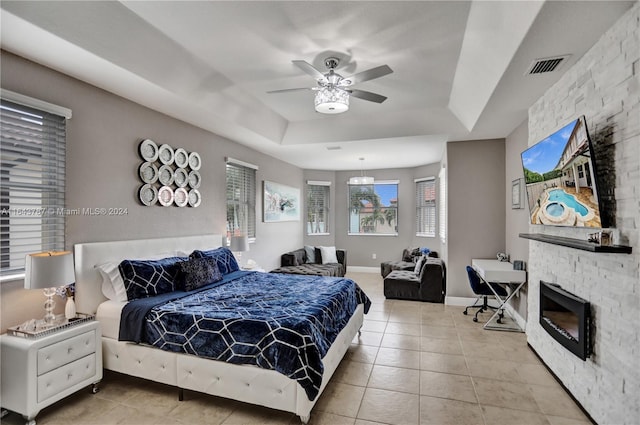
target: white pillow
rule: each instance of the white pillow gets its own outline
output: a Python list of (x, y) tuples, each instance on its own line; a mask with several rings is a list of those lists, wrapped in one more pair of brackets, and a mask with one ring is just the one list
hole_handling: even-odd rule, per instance
[(414, 270), (415, 275), (419, 275), (424, 262), (425, 262), (425, 256), (421, 256), (416, 262)]
[(322, 264), (334, 263), (338, 263), (337, 255), (335, 246), (320, 246), (319, 248), (321, 252)]
[(119, 263), (110, 262), (102, 264), (96, 266), (103, 279), (102, 284), (102, 292), (108, 299), (116, 301), (121, 301), (125, 302), (128, 301), (127, 295), (123, 279), (119, 271)]

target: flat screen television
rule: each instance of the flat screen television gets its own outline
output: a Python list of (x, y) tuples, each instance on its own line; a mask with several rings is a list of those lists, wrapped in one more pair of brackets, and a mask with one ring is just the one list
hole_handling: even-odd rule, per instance
[(531, 224), (602, 228), (601, 214), (596, 181), (596, 168), (591, 141), (587, 129), (585, 118), (582, 116), (530, 147), (521, 154)]

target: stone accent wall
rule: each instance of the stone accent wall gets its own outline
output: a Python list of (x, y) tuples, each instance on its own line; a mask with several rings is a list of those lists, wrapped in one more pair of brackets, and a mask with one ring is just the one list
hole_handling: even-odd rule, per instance
[[(605, 213), (618, 234), (616, 242), (633, 247), (633, 254), (599, 254), (533, 241), (529, 244), (529, 275), (527, 340), (595, 421), (601, 424), (637, 424), (640, 413), (640, 264), (640, 3), (636, 3), (550, 90), (529, 109), (529, 146), (581, 115), (585, 115), (596, 154), (600, 195), (606, 202)], [(593, 322), (593, 355), (586, 361), (580, 360), (550, 337), (539, 324), (539, 280), (560, 284), (565, 289), (591, 302)], [(586, 239), (588, 230), (530, 226), (530, 231), (582, 239)]]

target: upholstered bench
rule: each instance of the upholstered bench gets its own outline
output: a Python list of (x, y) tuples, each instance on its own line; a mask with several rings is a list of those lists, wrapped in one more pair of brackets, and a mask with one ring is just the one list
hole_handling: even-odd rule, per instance
[(343, 277), (345, 275), (347, 267), (347, 255), (346, 250), (336, 249), (335, 251), (337, 262), (325, 263), (322, 259), (322, 253), (320, 247), (308, 247), (313, 254), (313, 258), (310, 262), (308, 252), (303, 248), (288, 252), (281, 256), (281, 267), (271, 271), (271, 273), (278, 273)]

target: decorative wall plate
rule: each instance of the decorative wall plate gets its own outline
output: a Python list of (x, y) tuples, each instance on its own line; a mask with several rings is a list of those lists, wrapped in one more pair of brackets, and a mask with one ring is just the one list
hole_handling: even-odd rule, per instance
[(197, 152), (193, 152), (189, 154), (189, 164), (192, 170), (199, 170), (201, 167), (201, 160), (200, 156)]
[(177, 166), (181, 168), (186, 168), (189, 164), (189, 156), (185, 149), (181, 148), (177, 148), (174, 153), (174, 161)]
[(160, 162), (166, 165), (171, 165), (174, 161), (174, 152), (172, 147), (166, 144), (162, 144), (158, 149), (158, 158)]
[(139, 193), (139, 198), (142, 203), (147, 206), (153, 205), (157, 202), (158, 198), (158, 191), (153, 185), (149, 184), (145, 184), (140, 188)]
[(149, 139), (145, 139), (140, 143), (139, 148), (139, 152), (142, 158), (146, 161), (153, 162), (158, 159), (158, 148), (155, 142)]
[(169, 186), (173, 183), (174, 179), (174, 172), (172, 168), (168, 165), (165, 165), (161, 166), (158, 172), (158, 178), (160, 183), (165, 186)]
[(174, 194), (172, 189), (170, 187), (166, 186), (162, 186), (158, 191), (158, 199), (159, 203), (163, 206), (170, 206), (173, 202), (174, 198)]
[(201, 201), (201, 196), (198, 190), (197, 189), (193, 189), (189, 191), (188, 196), (188, 202), (191, 207), (197, 207), (200, 205)]
[(187, 186), (189, 182), (189, 176), (187, 172), (184, 168), (177, 168), (174, 172), (174, 184), (180, 188)]
[(158, 173), (158, 169), (154, 163), (150, 162), (145, 162), (140, 165), (139, 170), (139, 175), (141, 180), (145, 183), (155, 183), (159, 177)]
[(200, 187), (201, 183), (201, 177), (199, 172), (197, 171), (190, 171), (188, 179), (189, 185), (192, 189), (196, 189)]
[(177, 188), (174, 192), (174, 203), (179, 207), (184, 207), (188, 204), (189, 196), (187, 190), (183, 188)]

